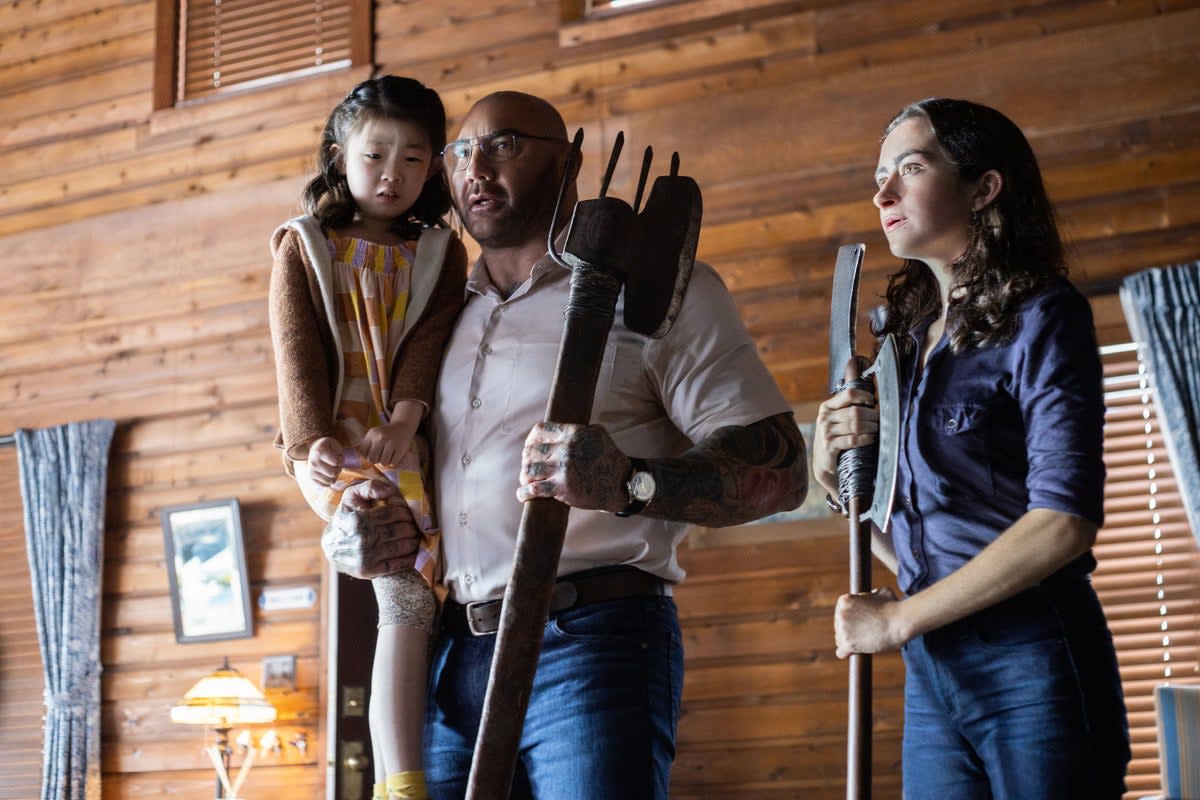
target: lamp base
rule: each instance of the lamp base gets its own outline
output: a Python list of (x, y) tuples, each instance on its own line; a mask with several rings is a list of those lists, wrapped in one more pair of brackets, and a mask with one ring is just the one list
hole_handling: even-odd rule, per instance
[(215, 745), (206, 749), (217, 773), (216, 800), (239, 800), (238, 794), (248, 775), (256, 756), (257, 751), (252, 748), (247, 753), (235, 776), (230, 776), (230, 764), (232, 749), (229, 744), (229, 727), (216, 728), (217, 738)]

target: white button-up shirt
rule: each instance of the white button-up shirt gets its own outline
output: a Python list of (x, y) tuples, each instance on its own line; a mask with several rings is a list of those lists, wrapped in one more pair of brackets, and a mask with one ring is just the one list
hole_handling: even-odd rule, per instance
[[(545, 256), (536, 263), (529, 278), (505, 300), (492, 285), (482, 261), (476, 263), (467, 285), (467, 302), (445, 353), (433, 412), (434, 484), (447, 586), (453, 599), (461, 603), (502, 597), (509, 577), (523, 505), (516, 499), (524, 441), (531, 427), (544, 417), (557, 362), (570, 274)], [(749, 424), (791, 410), (760, 358), (721, 279), (711, 267), (696, 262), (682, 309), (671, 331), (662, 340), (651, 340), (624, 328), (620, 302), (597, 385), (592, 421), (603, 426), (627, 455), (649, 458), (674, 457), (719, 428)], [(675, 584), (684, 577), (674, 552), (687, 531), (687, 524), (637, 516), (622, 518), (606, 512), (571, 509), (558, 575), (600, 566), (630, 564)]]

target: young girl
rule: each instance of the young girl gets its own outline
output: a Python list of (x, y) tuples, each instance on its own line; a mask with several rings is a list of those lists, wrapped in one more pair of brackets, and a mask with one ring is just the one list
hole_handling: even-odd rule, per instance
[[(1090, 550), (1103, 519), (1102, 398), (1100, 365), (1089, 303), (1065, 278), (1063, 247), (1033, 152), (1019, 128), (996, 110), (961, 100), (927, 99), (905, 108), (886, 128), (877, 170), (875, 202), (892, 253), (905, 262), (889, 283), (882, 334), (895, 333), (901, 353), (901, 429), (896, 509), (886, 536), (876, 531), (875, 552), (896, 573), (906, 597), (898, 600), (889, 590), (840, 598), (834, 615), (838, 657), (902, 648), (906, 669), (903, 775), (904, 798), (988, 798), (1018, 800), (1121, 797), (1130, 754), (1123, 697), (1111, 635), (1089, 579), (1096, 562)], [(848, 389), (821, 404), (813, 439), (816, 479), (836, 497), (836, 457), (842, 451), (874, 440), (879, 422), (869, 394)]]
[(397, 487), (424, 536), (415, 569), (373, 581), (379, 608), (379, 633), (373, 670), (370, 721), (375, 754), (376, 797), (426, 798), (421, 750), (427, 651), (437, 605), (433, 590), (438, 537), (425, 484), (427, 449), (416, 430), (430, 403), (443, 349), (463, 302), (466, 256), (462, 243), (441, 225), (451, 203), (441, 170), (440, 153), (445, 144), (445, 113), (438, 94), (414, 80), (386, 75), (360, 83), (332, 112), (325, 126), (318, 158), (319, 174), (307, 185), (302, 198), (307, 215), (285, 222), (272, 237), (274, 264), (270, 288), (270, 316), (280, 398), (281, 431), (276, 441), (311, 506), (328, 521), (348, 487), (371, 480), (371, 496), (379, 496), (378, 482)]

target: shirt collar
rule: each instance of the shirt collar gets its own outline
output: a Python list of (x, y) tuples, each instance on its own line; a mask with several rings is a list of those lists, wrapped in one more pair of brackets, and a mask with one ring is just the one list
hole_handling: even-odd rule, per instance
[[(534, 285), (548, 279), (546, 275), (550, 275), (552, 279), (567, 271), (555, 263), (547, 253), (537, 260), (532, 267), (529, 276), (507, 299), (512, 300), (530, 291)], [(491, 280), (482, 255), (476, 261), (470, 272), (465, 288), (467, 299), (471, 293), (483, 296), (498, 294)]]

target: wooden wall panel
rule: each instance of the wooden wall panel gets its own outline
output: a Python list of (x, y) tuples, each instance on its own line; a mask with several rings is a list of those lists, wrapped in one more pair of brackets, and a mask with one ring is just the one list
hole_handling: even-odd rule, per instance
[(39, 796), (41, 779), (40, 762), (42, 748), (39, 735), (44, 707), (42, 700), (44, 687), (34, 618), (32, 588), (26, 552), (15, 449), (0, 450), (0, 755), (0, 798), (30, 798)]
[[(323, 797), (320, 610), (257, 613), (254, 639), (191, 645), (173, 642), (158, 512), (165, 505), (236, 495), (242, 502), (252, 593), (269, 586), (323, 585), (318, 524), (284, 474), (273, 446), (276, 402), (265, 306), (271, 230), (295, 211), (325, 112), (371, 68), (326, 75), (183, 108), (152, 111), (155, 12), (152, 0), (12, 0), (0, 8), (0, 433), (106, 415), (120, 423), (111, 458), (103, 606), (105, 797), (195, 796), (212, 789), (198, 732), (165, 722), (168, 706), (225, 655), (255, 679), (262, 656), (291, 653), (299, 656), (300, 686), (280, 701), (285, 738), (304, 732), (308, 751), (290, 747), (256, 766), (248, 792)], [(970, 97), (1007, 111), (1029, 134), (1073, 247), (1076, 280), (1092, 294), (1101, 341), (1125, 335), (1114, 285), (1131, 271), (1200, 256), (1200, 3), (1179, 0), (983, 0), (967, 4), (933, 0), (793, 0), (675, 25), (663, 36), (627, 25), (574, 29), (577, 45), (563, 45), (557, 0), (376, 0), (376, 61), (381, 71), (414, 75), (441, 90), (453, 126), (479, 96), (503, 87), (535, 92), (557, 103), (570, 125), (586, 129), (583, 196), (595, 191), (609, 141), (623, 129), (631, 148), (677, 149), (706, 196), (700, 255), (721, 271), (768, 365), (788, 397), (808, 414), (823, 395), (829, 278), (837, 245), (865, 241), (864, 305), (878, 299), (894, 266), (869, 201), (880, 129), (904, 103), (933, 93)], [(840, 797), (845, 669), (832, 655), (830, 614), (846, 569), (841, 536), (820, 525), (798, 524), (786, 540), (742, 544), (737, 533), (706, 532), (680, 554), (690, 576), (678, 593), (689, 653), (673, 797), (759, 799)], [(37, 782), (37, 749), (28, 733), (40, 720), (40, 689), (12, 450), (0, 453), (0, 554), (8, 565), (0, 591), (0, 799), (30, 796)], [(877, 659), (876, 791), (881, 798), (898, 795), (902, 667), (894, 653)], [(635, 160), (626, 157), (613, 180), (616, 194), (632, 194)]]
[[(835, 658), (829, 645), (833, 604), (843, 590), (848, 567), (842, 532), (836, 532), (750, 545), (687, 549), (683, 563), (690, 576), (676, 591), (688, 660), (672, 796), (741, 796), (749, 790), (772, 791), (779, 797), (843, 797), (846, 664)], [(904, 667), (895, 653), (875, 658), (875, 790), (881, 798), (898, 794), (898, 737), (902, 718), (900, 690)]]

